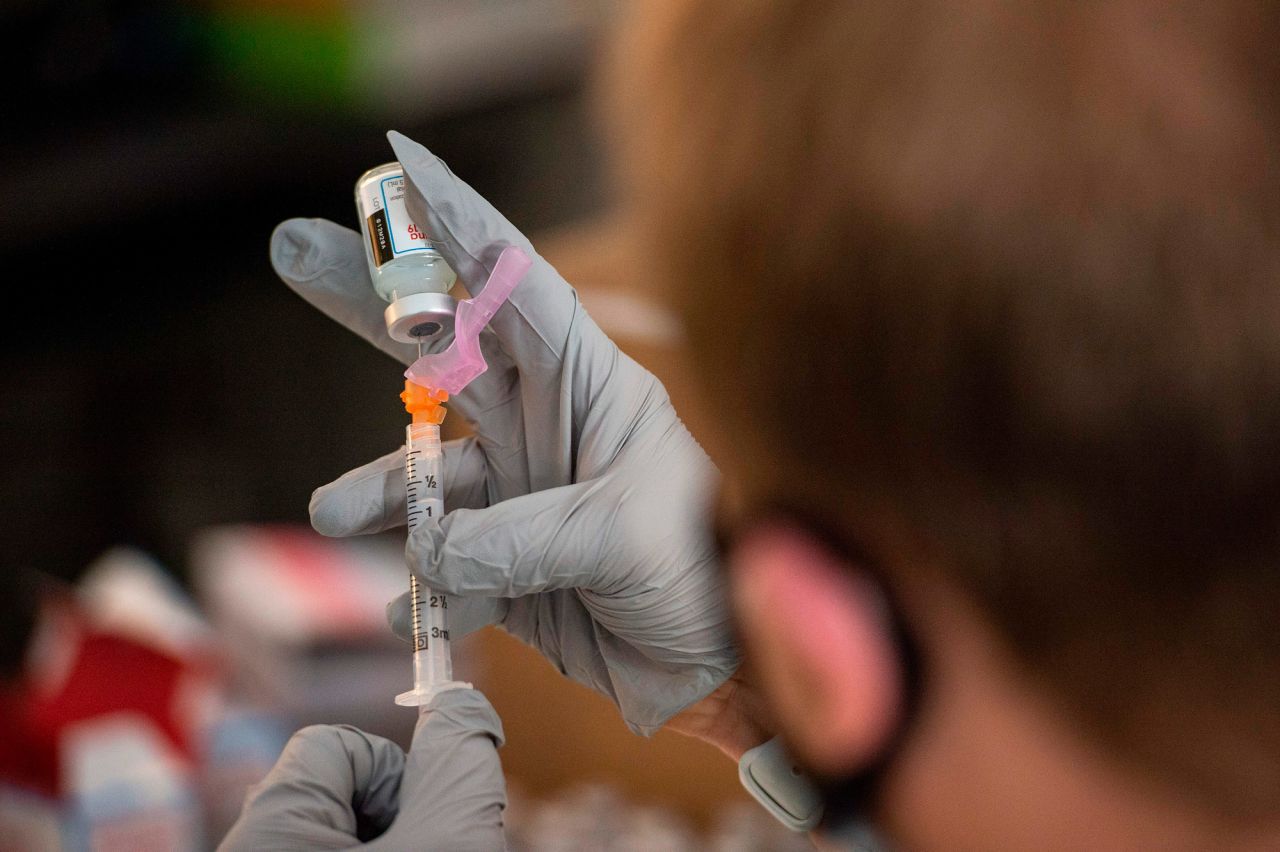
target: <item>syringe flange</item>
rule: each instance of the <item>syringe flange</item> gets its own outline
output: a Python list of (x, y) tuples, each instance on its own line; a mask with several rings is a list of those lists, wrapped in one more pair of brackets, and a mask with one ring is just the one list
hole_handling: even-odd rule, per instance
[(442, 692), (455, 689), (473, 689), (472, 683), (457, 681), (447, 681), (422, 689), (414, 689), (398, 694), (395, 699), (396, 704), (402, 706), (423, 706), (427, 704), (437, 695)]

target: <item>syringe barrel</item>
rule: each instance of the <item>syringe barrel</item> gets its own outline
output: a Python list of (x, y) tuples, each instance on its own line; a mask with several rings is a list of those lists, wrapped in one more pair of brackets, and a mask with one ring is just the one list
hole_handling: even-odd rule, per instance
[(406, 426), (406, 451), (419, 450), (427, 457), (435, 460), (435, 465), (439, 466), (442, 455), (439, 425), (430, 423), (414, 423)]
[[(410, 584), (413, 618), (414, 690), (426, 690), (453, 680), (447, 617), (448, 597), (428, 588), (411, 573)], [(442, 455), (438, 424), (419, 423), (408, 426), (406, 432), (406, 487), (409, 535), (422, 523), (440, 518), (444, 513)]]

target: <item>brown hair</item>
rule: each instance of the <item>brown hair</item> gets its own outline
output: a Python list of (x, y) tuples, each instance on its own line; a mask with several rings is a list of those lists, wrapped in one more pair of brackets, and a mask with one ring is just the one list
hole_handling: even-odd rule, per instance
[(909, 0), (704, 0), (643, 5), (608, 89), (625, 110), (622, 145), (640, 230), (676, 290), (705, 390), (736, 437), (743, 489), (841, 509), (842, 522), (891, 572), (911, 570), (893, 531), (928, 553), (978, 602), (1022, 662), (1100, 738), (1226, 812), (1274, 812), (1280, 802), (1280, 110), (1280, 4)]

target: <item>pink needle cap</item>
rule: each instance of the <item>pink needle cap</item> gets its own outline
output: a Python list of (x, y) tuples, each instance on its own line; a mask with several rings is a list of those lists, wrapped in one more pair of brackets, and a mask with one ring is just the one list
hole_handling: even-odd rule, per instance
[(406, 369), (405, 377), (416, 384), (456, 394), (487, 369), (479, 344), (479, 335), (532, 266), (531, 260), (519, 247), (507, 246), (500, 255), (483, 289), (477, 297), (459, 302), (456, 311), (453, 341), (445, 351), (421, 357)]

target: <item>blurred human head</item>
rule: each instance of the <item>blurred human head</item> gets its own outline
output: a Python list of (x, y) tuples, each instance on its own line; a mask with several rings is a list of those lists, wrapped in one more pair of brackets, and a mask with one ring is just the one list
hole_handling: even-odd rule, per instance
[(1276, 826), (1280, 816), (1280, 411), (1280, 4), (1263, 3), (832, 0), (638, 3), (606, 85), (617, 112), (623, 184), (640, 238), (684, 315), (694, 367), (722, 429), (709, 440), (735, 500), (752, 518), (779, 502), (836, 530), (836, 547), (792, 523), (765, 524), (741, 541), (731, 572), (744, 633), (786, 733), (810, 767), (834, 778), (877, 756), (899, 723), (901, 677), (879, 630), (883, 608), (860, 577), (865, 566), (886, 577), (925, 660), (924, 696), (901, 770), (880, 805), (886, 812), (924, 804), (919, 781), (925, 775), (957, 802), (1011, 781), (1005, 811), (1034, 837), (1057, 813), (1037, 789), (1077, 808), (1187, 809), (1209, 826)]

